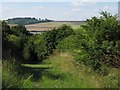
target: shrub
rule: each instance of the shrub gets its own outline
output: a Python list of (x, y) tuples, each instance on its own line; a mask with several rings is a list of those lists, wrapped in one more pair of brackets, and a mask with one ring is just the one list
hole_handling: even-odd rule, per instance
[(55, 48), (56, 50), (56, 45), (63, 39), (66, 37), (68, 37), (70, 35), (74, 34), (74, 32), (72, 28), (68, 25), (62, 25), (62, 26), (56, 29), (54, 29), (51, 31), (47, 32), (46, 37), (45, 37), (47, 49), (49, 52), (50, 54)]
[(46, 49), (45, 43), (44, 34), (40, 35), (34, 35), (28, 38), (26, 41), (25, 46), (24, 44), (23, 56), (25, 60), (26, 61), (30, 63), (30, 62), (33, 63), (37, 63), (41, 61), (45, 58), (47, 52)]
[(27, 32), (25, 27), (21, 25), (15, 26), (14, 26), (10, 28), (9, 24), (8, 26), (7, 23), (4, 21), (2, 21), (2, 44), (3, 48), (2, 52), (3, 54), (3, 58), (12, 57), (12, 56), (18, 58), (22, 58), (22, 55), (21, 55), (23, 48), (23, 44), (26, 37), (24, 36), (27, 36), (28, 32)]
[(30, 33), (26, 30), (25, 26), (21, 25), (17, 25), (19, 26), (13, 26), (11, 27), (11, 31), (12, 31), (14, 35), (19, 36), (28, 35)]
[(101, 12), (102, 16), (99, 18), (95, 17), (91, 17), (93, 18), (87, 20), (86, 25), (82, 25), (83, 29), (85, 29), (87, 33), (87, 38), (89, 39), (86, 39), (88, 47), (89, 48), (85, 49), (88, 54), (89, 55), (88, 60), (93, 68), (96, 69), (100, 68), (102, 64), (104, 64), (108, 66), (120, 67), (120, 58), (119, 60), (120, 54), (120, 49), (118, 48), (120, 37), (119, 38), (120, 28), (117, 27), (120, 27), (119, 22), (118, 24), (117, 17), (115, 16), (113, 16), (109, 13), (105, 12)]

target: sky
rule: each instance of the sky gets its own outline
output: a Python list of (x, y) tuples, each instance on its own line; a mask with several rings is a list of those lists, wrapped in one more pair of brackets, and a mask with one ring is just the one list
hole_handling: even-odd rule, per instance
[(23, 2), (22, 0), (18, 2), (14, 0), (5, 0), (1, 2), (0, 3), (0, 19), (5, 19), (17, 17), (31, 17), (42, 18), (46, 18), (54, 20), (60, 20), (65, 21), (63, 20), (71, 21), (75, 20), (76, 21), (80, 21), (85, 20), (93, 16), (99, 16), (99, 14), (103, 9), (103, 11), (107, 11), (114, 15), (118, 13), (118, 1), (116, 0), (111, 1), (109, 0), (109, 2), (102, 2), (95, 0), (92, 1), (94, 2), (90, 2), (90, 0), (84, 0), (78, 1), (80, 2), (73, 0), (75, 1), (65, 2), (59, 2), (49, 1), (44, 0), (44, 2), (41, 0), (38, 3), (38, 0), (37, 0), (33, 2), (33, 0), (28, 0), (31, 2)]

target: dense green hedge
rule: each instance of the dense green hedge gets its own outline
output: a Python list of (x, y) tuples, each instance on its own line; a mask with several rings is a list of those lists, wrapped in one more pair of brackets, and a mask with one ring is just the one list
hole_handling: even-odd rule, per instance
[(41, 35), (34, 35), (30, 37), (29, 36), (24, 44), (23, 55), (23, 56), (26, 62), (27, 60), (28, 64), (29, 62), (32, 63), (37, 63), (43, 60), (47, 54), (45, 42), (45, 38), (44, 40), (45, 35), (43, 34)]
[(52, 31), (48, 31), (46, 34), (46, 37), (45, 37), (47, 49), (50, 53), (55, 49), (56, 49), (56, 45), (62, 40), (66, 37), (70, 36), (68, 35), (73, 35), (74, 33), (72, 28), (68, 25), (63, 25), (57, 29), (53, 29)]
[[(100, 18), (94, 17), (92, 17), (92, 19), (87, 20), (86, 25), (83, 26), (83, 30), (84, 29), (87, 31), (88, 35), (87, 34), (88, 38), (88, 41), (87, 41), (89, 45), (87, 51), (89, 54), (89, 60), (91, 61), (92, 65), (93, 66), (97, 67), (101, 65), (101, 64), (105, 64), (110, 66), (119, 67), (120, 67), (120, 51), (119, 47), (120, 43), (120, 25), (117, 20), (117, 17), (115, 16), (113, 16), (109, 13), (105, 12), (101, 12), (101, 16), (102, 15)], [(91, 41), (92, 39), (92, 43)]]
[(34, 35), (28, 38), (28, 41), (27, 39), (24, 45), (23, 56), (26, 61), (31, 63), (37, 63), (35, 62), (39, 63), (40, 62), (52, 53), (55, 48), (56, 50), (56, 45), (64, 38), (74, 33), (73, 32), (73, 31), (71, 27), (67, 25), (64, 25), (60, 27), (61, 28), (51, 30), (51, 31), (46, 32), (40, 35)]
[(75, 35), (71, 36), (70, 36), (66, 38), (58, 44), (57, 48), (62, 51), (63, 51), (67, 50), (72, 51), (75, 56), (75, 59), (81, 63), (91, 66), (95, 70), (100, 69), (103, 65), (115, 67), (120, 67), (120, 46), (120, 25), (117, 20), (117, 17), (115, 16), (113, 16), (109, 13), (105, 12), (101, 12), (101, 14), (100, 18), (96, 17), (92, 17), (92, 18), (87, 20), (85, 25), (83, 25), (77, 30)]
[[(25, 37), (26, 36), (29, 34), (27, 33), (22, 32), (23, 31), (27, 32), (25, 28), (23, 27), (25, 26), (21, 26), (17, 25), (19, 26), (13, 26), (11, 29), (10, 27), (4, 20), (2, 23), (2, 49), (3, 47), (2, 52), (3, 58), (12, 57), (12, 56), (17, 57), (19, 57), (17, 56), (21, 57), (21, 53), (23, 46), (24, 41), (23, 43), (23, 41)], [(12, 29), (15, 27), (16, 27), (16, 29)], [(19, 32), (21, 33), (15, 34), (18, 32)], [(18, 28), (18, 31), (17, 30)], [(20, 30), (22, 31), (19, 31)]]
[(52, 53), (55, 48), (56, 50), (56, 46), (61, 40), (70, 35), (73, 34), (73, 30), (70, 26), (66, 25), (62, 25), (62, 26), (56, 29), (54, 29), (50, 31), (40, 34), (36, 35), (30, 35), (28, 31), (26, 30), (25, 26), (20, 25), (11, 27), (10, 29), (10, 27), (4, 20), (2, 23), (3, 39), (2, 37), (3, 41), (3, 58), (10, 57), (18, 57), (16, 58), (22, 60), (23, 63), (38, 63), (40, 62)]

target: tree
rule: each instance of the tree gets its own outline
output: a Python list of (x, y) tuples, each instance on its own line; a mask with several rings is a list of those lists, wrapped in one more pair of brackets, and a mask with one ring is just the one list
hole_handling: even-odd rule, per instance
[(89, 60), (92, 64), (93, 62), (92, 66), (98, 67), (99, 65), (104, 63), (105, 64), (109, 65), (110, 66), (120, 67), (120, 59), (119, 61), (120, 54), (120, 50), (118, 46), (120, 43), (120, 35), (119, 37), (120, 31), (120, 25), (117, 20), (117, 17), (114, 15), (113, 17), (110, 13), (104, 12), (102, 10), (101, 15), (103, 15), (99, 18), (95, 17), (92, 17), (92, 19), (88, 19), (85, 26), (84, 24), (83, 27), (87, 32), (88, 44), (87, 43), (88, 47), (87, 51), (89, 54)]
[(21, 25), (17, 25), (19, 26), (15, 26), (11, 27), (11, 29), (14, 35), (19, 36), (24, 35), (28, 35), (30, 33), (26, 30), (25, 26)]

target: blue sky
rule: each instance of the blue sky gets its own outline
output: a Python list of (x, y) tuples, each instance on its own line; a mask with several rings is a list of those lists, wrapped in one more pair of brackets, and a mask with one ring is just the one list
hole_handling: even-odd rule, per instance
[(6, 0), (3, 1), (5, 2), (0, 3), (0, 9), (1, 7), (0, 13), (2, 13), (2, 15), (0, 15), (0, 18), (5, 19), (16, 17), (30, 17), (43, 18), (47, 18), (55, 20), (84, 20), (93, 16), (99, 16), (100, 11), (102, 10), (107, 11), (113, 14), (117, 14), (118, 12), (118, 5), (117, 1), (115, 2), (79, 2), (75, 1), (67, 2), (31, 2), (33, 1), (29, 2), (6, 2)]

